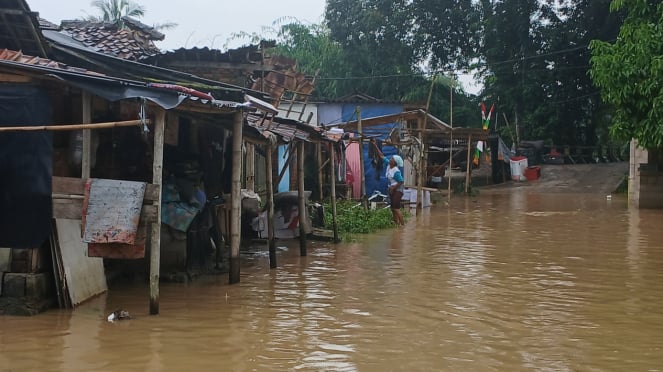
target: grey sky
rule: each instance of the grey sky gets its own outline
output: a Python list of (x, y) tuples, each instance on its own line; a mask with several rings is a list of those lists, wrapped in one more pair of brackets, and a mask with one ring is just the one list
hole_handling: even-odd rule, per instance
[[(146, 7), (146, 15), (140, 21), (149, 25), (168, 22), (178, 23), (176, 28), (163, 31), (166, 37), (163, 42), (158, 43), (159, 47), (166, 50), (184, 47), (211, 47), (222, 49), (234, 33), (245, 32), (250, 34), (256, 33), (262, 36), (271, 37), (275, 35), (264, 29), (272, 27), (275, 21), (288, 17), (293, 17), (306, 24), (322, 22), (326, 0), (189, 0), (185, 1), (137, 0), (136, 2)], [(27, 0), (31, 10), (39, 13), (41, 17), (57, 24), (62, 20), (82, 18), (87, 14), (97, 15), (96, 9), (90, 5), (91, 0), (68, 0), (64, 1), (42, 0)], [(245, 39), (232, 41), (228, 47), (236, 47), (249, 42)]]

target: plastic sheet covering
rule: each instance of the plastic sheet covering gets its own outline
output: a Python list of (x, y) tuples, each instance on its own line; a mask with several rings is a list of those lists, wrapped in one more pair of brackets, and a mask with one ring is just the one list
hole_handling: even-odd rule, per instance
[[(52, 191), (52, 136), (50, 132), (3, 132), (0, 136), (0, 246), (20, 248), (36, 248), (49, 238), (51, 229), (52, 207), (51, 195)], [(49, 99), (45, 92), (35, 86), (0, 86), (0, 126), (35, 126), (51, 124), (51, 111)]]

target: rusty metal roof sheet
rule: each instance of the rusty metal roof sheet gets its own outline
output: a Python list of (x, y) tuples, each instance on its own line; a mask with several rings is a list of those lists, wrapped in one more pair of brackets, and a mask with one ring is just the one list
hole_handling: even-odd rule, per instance
[(290, 142), (296, 140), (300, 140), (308, 142), (315, 142), (327, 140), (326, 139), (321, 128), (309, 125), (303, 122), (291, 119), (276, 117), (267, 118), (257, 114), (251, 113), (246, 116), (247, 124), (261, 132), (270, 132), (282, 138), (284, 142)]
[(40, 57), (27, 55), (20, 51), (15, 51), (7, 49), (0, 49), (0, 60), (16, 62), (28, 65), (38, 66), (81, 73), (84, 73), (99, 76), (103, 76), (103, 74), (90, 71), (85, 69), (69, 66), (63, 63)]

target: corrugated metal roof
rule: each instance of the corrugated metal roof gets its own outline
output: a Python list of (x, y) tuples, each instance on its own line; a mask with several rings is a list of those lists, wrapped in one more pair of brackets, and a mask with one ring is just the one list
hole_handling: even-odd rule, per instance
[(73, 67), (59, 62), (44, 58), (26, 55), (19, 51), (4, 49), (0, 51), (0, 68), (4, 68), (10, 71), (18, 69), (36, 75), (55, 77), (112, 101), (120, 99), (143, 97), (160, 105), (166, 109), (170, 109), (176, 107), (181, 103), (186, 100), (221, 110), (236, 110), (241, 109), (248, 110), (252, 108), (243, 102), (218, 100), (194, 89), (173, 85), (161, 86), (146, 82), (117, 78), (81, 68)]

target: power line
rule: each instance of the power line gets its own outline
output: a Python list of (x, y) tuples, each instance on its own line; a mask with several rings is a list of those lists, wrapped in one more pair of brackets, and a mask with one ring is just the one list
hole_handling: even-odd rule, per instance
[[(396, 74), (362, 76), (329, 77), (322, 77), (318, 76), (316, 80), (332, 80), (336, 81), (347, 80), (370, 80), (375, 79), (398, 78), (428, 77), (435, 73), (439, 73), (443, 74), (451, 72), (455, 74), (461, 74), (472, 75), (472, 72), (465, 70), (453, 71), (435, 70), (430, 73)], [(476, 68), (498, 66), (505, 64), (519, 62), (561, 54), (567, 53), (583, 49), (588, 49), (589, 45), (563, 49), (546, 53), (516, 58), (508, 60), (500, 61), (489, 64), (486, 62), (482, 62), (472, 65)], [(575, 68), (580, 69), (586, 66), (565, 66), (549, 70), (551, 71)], [(610, 40), (607, 42), (615, 41), (616, 39)]]

